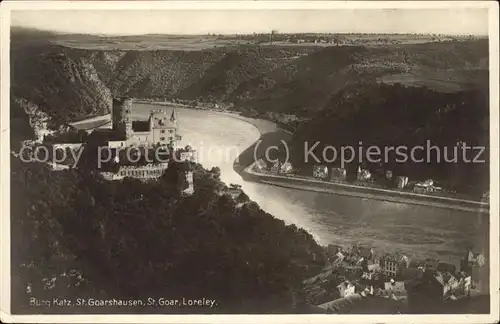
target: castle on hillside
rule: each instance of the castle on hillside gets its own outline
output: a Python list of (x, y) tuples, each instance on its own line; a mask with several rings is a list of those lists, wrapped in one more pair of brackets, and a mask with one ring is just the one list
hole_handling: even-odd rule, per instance
[(136, 119), (132, 118), (132, 108), (133, 100), (128, 97), (123, 99), (113, 99), (112, 112), (112, 123), (113, 131), (116, 135), (116, 139), (108, 143), (110, 148), (131, 147), (137, 147), (166, 146), (173, 150), (177, 148), (177, 141), (182, 138), (178, 133), (177, 117), (174, 109), (169, 116), (166, 110), (152, 111), (148, 119), (144, 120)]
[[(181, 136), (178, 133), (178, 125), (175, 110), (169, 115), (166, 110), (159, 110), (150, 112), (148, 119), (144, 120), (133, 118), (132, 111), (133, 99), (129, 98), (113, 99), (112, 111), (111, 115), (112, 123), (112, 131), (113, 135), (112, 140), (107, 141), (109, 148), (115, 150), (115, 162), (120, 164), (119, 153), (120, 149), (133, 148), (167, 148), (172, 154), (177, 151), (177, 141), (181, 140)], [(149, 180), (158, 178), (164, 174), (168, 167), (169, 163), (151, 163), (144, 165), (121, 165), (117, 172), (101, 172), (104, 178), (111, 180), (118, 180), (128, 177), (144, 180)], [(186, 148), (178, 150), (179, 156), (182, 161), (196, 162), (196, 152), (188, 146)], [(186, 171), (185, 176), (188, 186), (182, 193), (189, 195), (194, 194), (193, 171)]]
[[(108, 180), (119, 180), (129, 177), (145, 181), (159, 178), (164, 174), (172, 160), (183, 162), (197, 162), (197, 152), (189, 146), (177, 149), (177, 142), (182, 139), (178, 132), (178, 124), (175, 109), (170, 114), (165, 110), (157, 110), (150, 113), (147, 119), (134, 118), (131, 110), (135, 99), (127, 98), (113, 99), (111, 115), (111, 121), (112, 129), (101, 127), (105, 125), (85, 129), (86, 134), (91, 134), (92, 139), (86, 139), (84, 143), (53, 143), (54, 148), (75, 151), (79, 150), (85, 145), (91, 143), (99, 148), (107, 147), (109, 152), (106, 161), (98, 161), (98, 167), (102, 176)], [(185, 171), (184, 175), (188, 186), (182, 193), (189, 195), (194, 193), (193, 171)], [(167, 153), (165, 157), (162, 153), (162, 159), (151, 160), (150, 149), (155, 153), (160, 152)], [(68, 165), (53, 163), (53, 170), (62, 170), (67, 169)], [(101, 162), (105, 163), (105, 167), (101, 169)], [(90, 155), (92, 160), (96, 156)], [(103, 158), (98, 154), (98, 159)], [(124, 155), (127, 159), (123, 159)]]

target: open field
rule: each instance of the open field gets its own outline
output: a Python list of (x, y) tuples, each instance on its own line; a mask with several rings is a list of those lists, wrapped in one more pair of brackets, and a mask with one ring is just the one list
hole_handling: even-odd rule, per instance
[(190, 51), (196, 51), (218, 47), (223, 47), (247, 44), (252, 43), (247, 41), (241, 41), (226, 39), (221, 39), (215, 36), (195, 36), (188, 35), (184, 36), (168, 35), (154, 35), (103, 37), (88, 35), (78, 38), (72, 37), (71, 39), (63, 37), (54, 41), (57, 44), (68, 47), (93, 50), (177, 50)]
[(397, 83), (404, 84), (408, 86), (424, 86), (435, 90), (436, 91), (444, 93), (452, 93), (473, 88), (481, 83), (485, 83), (484, 86), (487, 87), (487, 78), (480, 78), (480, 71), (466, 75), (462, 71), (444, 70), (438, 70), (431, 72), (404, 73), (387, 75), (378, 78), (377, 81), (388, 84), (393, 84)]
[(338, 37), (340, 41), (339, 46), (384, 46), (397, 44), (402, 45), (420, 44), (434, 42), (464, 41), (471, 38), (467, 36), (421, 35), (391, 34), (300, 34), (296, 35), (286, 34), (279, 34), (272, 37), (276, 38), (271, 42), (271, 35), (173, 35), (147, 34), (149, 35), (125, 36), (74, 35), (57, 35), (53, 38), (53, 42), (60, 45), (74, 48), (94, 50), (176, 50), (193, 51), (209, 49), (216, 47), (228, 47), (242, 45), (254, 45), (302, 47), (322, 47), (337, 46), (333, 41), (333, 37)]

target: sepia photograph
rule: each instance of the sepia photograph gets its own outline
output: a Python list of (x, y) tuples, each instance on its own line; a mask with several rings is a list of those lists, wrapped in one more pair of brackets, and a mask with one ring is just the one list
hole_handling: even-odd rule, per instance
[(7, 323), (48, 322), (100, 322), (347, 323), (351, 322), (404, 323), (493, 323), (499, 321), (498, 106), (498, 3), (485, 1), (441, 2), (336, 2), (328, 1), (126, 2), (6, 1), (1, 4), (1, 268), (1, 320)]

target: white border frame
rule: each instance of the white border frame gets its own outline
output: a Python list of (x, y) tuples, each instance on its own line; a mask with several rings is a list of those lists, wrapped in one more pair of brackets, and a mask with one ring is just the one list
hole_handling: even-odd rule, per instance
[[(0, 104), (1, 139), (0, 144), (0, 199), (2, 211), (0, 215), (2, 250), (1, 248), (0, 305), (0, 314), (2, 322), (31, 323), (67, 322), (76, 323), (138, 323), (160, 323), (164, 322), (179, 323), (204, 323), (208, 322), (229, 323), (327, 323), (331, 322), (350, 323), (399, 323), (403, 322), (422, 323), (491, 323), (499, 321), (499, 202), (499, 123), (499, 18), (498, 3), (494, 1), (360, 1), (345, 2), (319, 1), (209, 1), (170, 2), (148, 1), (110, 1), (106, 2), (90, 1), (73, 2), (65, 1), (3, 1), (0, 6), (1, 73)], [(274, 9), (400, 9), (430, 9), (487, 8), (489, 13), (490, 112), (490, 137), (491, 153), (490, 162), (490, 288), (490, 314), (484, 315), (326, 315), (321, 314), (309, 315), (84, 315), (10, 315), (10, 151), (10, 121), (9, 112), (10, 68), (9, 52), (10, 38), (10, 10), (86, 10), (110, 10), (117, 9), (134, 10), (153, 9), (176, 9), (251, 10)]]

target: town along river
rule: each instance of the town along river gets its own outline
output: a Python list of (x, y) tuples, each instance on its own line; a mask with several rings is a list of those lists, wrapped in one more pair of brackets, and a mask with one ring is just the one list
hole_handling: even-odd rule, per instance
[[(175, 108), (178, 116), (179, 129), (182, 139), (179, 144), (183, 146), (189, 144), (198, 151), (199, 162), (207, 169), (217, 165), (221, 170), (221, 179), (228, 184), (232, 183), (241, 185), (246, 194), (264, 210), (287, 223), (292, 223), (309, 231), (321, 245), (333, 244), (346, 245), (356, 243), (372, 246), (379, 250), (388, 251), (400, 250), (408, 255), (424, 259), (429, 257), (458, 263), (468, 244), (473, 244), (475, 251), (486, 253), (489, 229), (489, 215), (462, 211), (365, 199), (277, 187), (260, 183), (245, 181), (233, 170), (233, 163), (237, 156), (260, 138), (260, 132), (256, 127), (246, 121), (231, 117), (222, 113), (200, 110)], [(133, 111), (147, 118), (150, 110), (161, 108), (155, 105), (135, 104)], [(169, 114), (173, 107), (167, 107)]]

